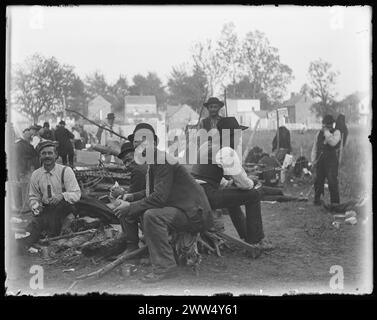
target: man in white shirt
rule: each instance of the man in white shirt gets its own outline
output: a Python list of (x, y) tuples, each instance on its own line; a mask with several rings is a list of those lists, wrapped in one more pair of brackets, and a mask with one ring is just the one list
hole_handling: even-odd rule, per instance
[[(216, 209), (227, 208), (233, 223), (240, 237), (250, 244), (255, 246), (256, 250), (252, 257), (255, 258), (259, 256), (262, 250), (272, 249), (272, 245), (265, 240), (261, 215), (260, 196), (259, 192), (255, 189), (253, 181), (249, 179), (245, 171), (242, 166), (241, 160), (236, 151), (240, 147), (241, 139), (241, 131), (238, 136), (234, 130), (238, 130), (246, 129), (246, 127), (240, 126), (234, 117), (227, 117), (219, 120), (218, 125), (219, 134), (214, 136), (211, 143), (208, 141), (201, 145), (199, 152), (198, 163), (193, 165), (191, 169), (191, 173), (201, 185), (205, 191), (212, 209)], [(224, 129), (227, 129), (230, 134), (228, 147), (225, 141), (222, 142)], [(246, 211), (246, 219), (240, 207), (240, 205), (245, 205)], [(214, 162), (212, 159), (212, 153), (216, 154)], [(224, 176), (230, 177), (230, 180), (225, 180)], [(225, 188), (220, 187), (225, 184)]]
[(325, 115), (322, 121), (323, 126), (316, 136), (316, 138), (312, 148), (311, 161), (315, 164), (316, 172), (316, 176), (314, 184), (315, 195), (314, 198), (314, 205), (320, 205), (321, 201), (320, 199), (324, 192), (324, 185), (325, 179), (327, 179), (329, 187), (331, 205), (339, 204), (338, 173), (338, 155), (337, 151), (339, 150), (341, 142), (341, 135), (340, 130), (334, 129), (335, 119), (330, 115)]
[[(98, 138), (100, 144), (107, 147), (110, 147), (115, 150), (120, 151), (120, 150), (122, 139), (110, 132), (101, 128), (99, 128), (97, 132), (97, 140)], [(108, 113), (107, 116), (107, 123), (104, 123), (103, 126), (119, 134), (120, 135), (122, 135), (122, 130), (120, 126), (115, 124), (115, 114), (113, 113)], [(105, 161), (106, 163), (113, 162), (120, 163), (122, 162), (118, 159), (114, 158), (114, 156), (110, 155), (106, 155), (105, 157)]]
[(29, 200), (34, 216), (31, 222), (25, 229), (30, 234), (21, 240), (26, 248), (38, 241), (42, 233), (46, 231), (49, 236), (55, 236), (59, 234), (64, 220), (68, 214), (74, 212), (74, 204), (80, 200), (81, 192), (73, 170), (71, 168), (55, 163), (57, 156), (56, 147), (53, 141), (47, 140), (39, 144), (38, 151), (42, 163), (42, 167), (34, 171), (30, 179)]

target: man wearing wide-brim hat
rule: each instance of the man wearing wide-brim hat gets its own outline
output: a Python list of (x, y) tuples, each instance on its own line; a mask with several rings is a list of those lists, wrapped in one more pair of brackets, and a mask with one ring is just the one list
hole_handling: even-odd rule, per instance
[(46, 231), (50, 237), (59, 235), (64, 220), (70, 213), (74, 212), (74, 204), (80, 200), (81, 194), (80, 188), (73, 171), (70, 167), (61, 165), (56, 163), (57, 154), (56, 149), (56, 142), (47, 140), (42, 142), (38, 146), (38, 151), (42, 167), (34, 171), (30, 179), (29, 198), (29, 203), (34, 215), (33, 219), (26, 228), (27, 233), (25, 237), (20, 240), (21, 244), (27, 248), (39, 240), (42, 232)]
[(202, 105), (207, 108), (209, 115), (209, 116), (201, 120), (200, 124), (199, 125), (199, 129), (206, 129), (204, 130), (209, 131), (212, 129), (216, 129), (218, 121), (222, 118), (219, 114), (219, 113), (221, 109), (224, 105), (224, 103), (217, 98), (215, 97), (211, 97)]

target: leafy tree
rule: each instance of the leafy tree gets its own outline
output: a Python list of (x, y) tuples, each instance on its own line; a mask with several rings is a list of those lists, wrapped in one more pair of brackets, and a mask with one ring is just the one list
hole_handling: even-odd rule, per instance
[(332, 66), (331, 64), (319, 58), (318, 60), (311, 62), (309, 67), (308, 74), (310, 81), (311, 93), (312, 97), (320, 101), (312, 106), (314, 110), (318, 116), (322, 116), (326, 113), (323, 112), (331, 113), (334, 112), (335, 105), (334, 104), (334, 99), (337, 95), (334, 89), (336, 79), (339, 74), (339, 72), (331, 70)]
[(199, 111), (203, 103), (206, 99), (208, 95), (208, 91), (207, 80), (204, 73), (198, 66), (194, 66), (192, 74), (188, 74), (186, 70), (182, 67), (175, 67), (172, 71), (170, 77), (168, 81), (168, 87), (170, 95), (168, 99), (169, 103), (174, 104), (185, 104), (189, 105), (195, 109), (193, 110)]
[(111, 94), (111, 87), (107, 82), (104, 75), (97, 71), (92, 74), (87, 76), (85, 79), (85, 84), (87, 95), (88, 95), (90, 99), (92, 99), (99, 95), (103, 96), (104, 97)]
[(249, 32), (243, 42), (241, 55), (243, 72), (248, 78), (251, 84), (250, 90), (251, 94), (251, 98), (255, 98), (262, 93), (266, 95), (272, 104), (282, 101), (288, 85), (293, 79), (292, 71), (290, 67), (282, 63), (281, 63), (278, 49), (270, 45), (269, 41), (263, 33), (257, 30), (254, 32)]
[(118, 113), (123, 114), (124, 110), (125, 98), (129, 93), (129, 86), (126, 77), (122, 75), (120, 75), (118, 79), (115, 83), (115, 84), (111, 86), (110, 90), (112, 95), (114, 98), (114, 103), (113, 107), (114, 111)]
[(140, 74), (135, 75), (133, 78), (133, 85), (129, 87), (129, 91), (131, 95), (155, 95), (157, 103), (157, 108), (161, 109), (165, 107), (167, 99), (167, 94), (161, 80), (156, 73), (149, 72), (146, 77)]
[(32, 118), (35, 123), (37, 123), (41, 115), (47, 112), (54, 114), (64, 109), (70, 101), (68, 98), (74, 95), (74, 90), (78, 78), (75, 74), (72, 66), (60, 64), (55, 57), (47, 58), (39, 54), (35, 54), (25, 60), (25, 64), (21, 66), (17, 66), (12, 81), (12, 99), (16, 105), (16, 108), (22, 113)]

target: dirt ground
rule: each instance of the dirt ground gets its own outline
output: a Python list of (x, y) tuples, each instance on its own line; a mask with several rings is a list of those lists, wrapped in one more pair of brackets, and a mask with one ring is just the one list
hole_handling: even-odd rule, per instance
[[(333, 216), (321, 207), (316, 207), (310, 202), (262, 203), (262, 211), (265, 234), (276, 246), (275, 250), (264, 254), (255, 260), (245, 257), (239, 248), (235, 247), (222, 251), (223, 257), (203, 254), (203, 259), (198, 277), (190, 268), (182, 268), (179, 277), (154, 284), (144, 284), (138, 279), (150, 270), (150, 266), (138, 265), (135, 273), (129, 276), (123, 275), (114, 270), (102, 278), (78, 283), (69, 293), (84, 294), (91, 292), (122, 294), (165, 295), (209, 295), (226, 293), (239, 294), (273, 295), (309, 293), (363, 293), (370, 288), (366, 279), (370, 278), (371, 268), (367, 269), (368, 261), (364, 255), (368, 252), (371, 257), (371, 234), (372, 218), (361, 220), (355, 225), (341, 225), (339, 229), (332, 226)], [(74, 266), (74, 272), (62, 272), (68, 267), (51, 265), (40, 257), (31, 255), (20, 257), (14, 257), (10, 259), (9, 273), (6, 280), (7, 294), (18, 294), (47, 295), (58, 293), (66, 293), (76, 276), (97, 270), (106, 262), (95, 265), (90, 262), (84, 265)], [(35, 264), (43, 267), (44, 274), (43, 289), (31, 289), (29, 283), (33, 275), (29, 269)], [(332, 289), (330, 285), (331, 274), (330, 268), (336, 265), (343, 267), (344, 289)], [(296, 196), (302, 192), (306, 193), (311, 187), (295, 185), (285, 192)], [(227, 234), (238, 236), (228, 216), (222, 215)]]

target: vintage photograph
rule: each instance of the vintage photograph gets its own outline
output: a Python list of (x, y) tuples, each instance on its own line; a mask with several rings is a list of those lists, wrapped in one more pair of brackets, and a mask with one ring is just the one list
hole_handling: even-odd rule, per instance
[[(85, 295), (91, 293), (105, 293), (113, 295), (176, 296), (212, 296), (216, 294), (271, 296), (315, 294), (372, 294), (373, 285), (372, 146), (369, 138), (372, 126), (372, 7), (358, 6), (146, 5), (13, 6), (6, 7), (6, 109), (5, 142), (7, 176), (5, 183), (5, 295), (13, 296)], [(237, 312), (230, 307), (220, 312)]]

